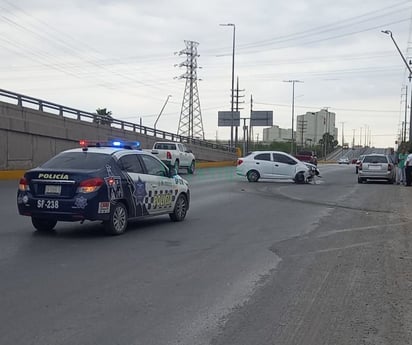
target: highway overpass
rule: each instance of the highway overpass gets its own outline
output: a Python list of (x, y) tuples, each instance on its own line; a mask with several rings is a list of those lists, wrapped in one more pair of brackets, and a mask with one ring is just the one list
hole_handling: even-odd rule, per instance
[(126, 140), (140, 141), (143, 149), (150, 149), (155, 141), (175, 141), (182, 142), (193, 151), (198, 162), (212, 162), (217, 165), (223, 162), (234, 162), (238, 156), (226, 146), (197, 139), (190, 138), (125, 121), (114, 119), (110, 125), (104, 125), (93, 122), (96, 114), (5, 90), (0, 89), (0, 172), (4, 176), (10, 176), (11, 171), (27, 170), (40, 164), (63, 150), (77, 147), (80, 139), (103, 141), (114, 138), (120, 138)]

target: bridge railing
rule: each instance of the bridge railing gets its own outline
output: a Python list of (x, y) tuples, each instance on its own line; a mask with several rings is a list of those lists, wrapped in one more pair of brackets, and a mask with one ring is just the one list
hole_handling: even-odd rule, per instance
[(110, 122), (107, 124), (101, 124), (101, 126), (109, 126), (138, 133), (145, 135), (151, 136), (165, 140), (175, 141), (192, 144), (219, 150), (231, 152), (235, 152), (235, 148), (231, 148), (228, 146), (214, 143), (203, 140), (180, 135), (173, 133), (160, 130), (126, 121), (120, 120), (113, 118), (108, 120), (107, 117), (94, 113), (88, 112), (65, 106), (40, 99), (1, 89), (0, 90), (0, 100), (13, 104), (10, 100), (14, 100), (15, 104), (21, 107), (25, 107), (47, 112), (61, 117), (65, 117), (75, 119), (79, 121), (94, 122)]

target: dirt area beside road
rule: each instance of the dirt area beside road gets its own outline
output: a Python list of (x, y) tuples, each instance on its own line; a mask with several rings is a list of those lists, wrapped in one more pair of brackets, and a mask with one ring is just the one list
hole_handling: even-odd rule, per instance
[[(393, 186), (377, 186), (382, 188), (368, 188), (368, 193), (355, 199), (351, 207), (336, 207), (329, 216), (321, 220), (317, 229), (308, 235), (275, 243), (271, 248), (283, 261), (270, 277), (266, 277), (262, 288), (256, 292), (252, 299), (229, 315), (220, 335), (214, 339), (213, 344), (260, 344), (345, 345), (374, 344), (401, 345), (412, 344), (412, 231), (412, 188)], [(385, 195), (380, 194), (385, 188)]]

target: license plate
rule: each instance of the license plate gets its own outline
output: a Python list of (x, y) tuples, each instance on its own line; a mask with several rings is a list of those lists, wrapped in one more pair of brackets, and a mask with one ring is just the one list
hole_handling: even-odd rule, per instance
[(61, 193), (61, 186), (59, 185), (46, 185), (45, 188), (45, 194), (50, 195), (60, 195)]
[(59, 209), (59, 201), (57, 200), (47, 200), (39, 199), (41, 200), (37, 200), (37, 208), (42, 209)]

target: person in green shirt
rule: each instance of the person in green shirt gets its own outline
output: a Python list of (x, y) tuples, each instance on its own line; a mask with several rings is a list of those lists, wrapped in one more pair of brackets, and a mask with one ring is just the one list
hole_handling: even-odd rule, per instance
[(399, 154), (398, 152), (398, 161), (396, 179), (396, 183), (399, 184), (406, 184), (405, 164), (408, 155), (405, 148), (402, 148), (400, 152)]

